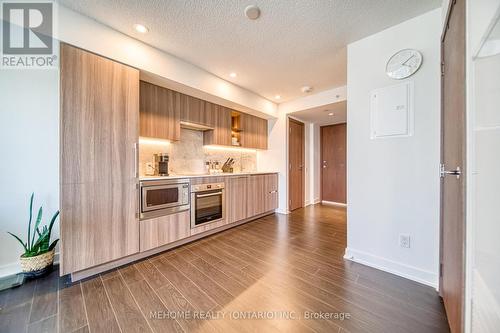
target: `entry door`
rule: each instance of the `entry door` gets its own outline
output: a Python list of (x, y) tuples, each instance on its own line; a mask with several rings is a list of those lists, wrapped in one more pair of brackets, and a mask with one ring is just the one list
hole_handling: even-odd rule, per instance
[(298, 121), (289, 118), (289, 210), (291, 211), (303, 207), (304, 201), (304, 149), (305, 151), (304, 142), (304, 124)]
[(321, 195), (322, 201), (325, 201), (346, 204), (346, 124), (340, 124), (321, 127)]
[(441, 161), (442, 165), (441, 198), (441, 261), (440, 292), (443, 298), (450, 327), (452, 332), (463, 332), (465, 262), (465, 159), (466, 155), (465, 98), (465, 0), (451, 1), (447, 17), (448, 24), (443, 33), (442, 41), (442, 134)]

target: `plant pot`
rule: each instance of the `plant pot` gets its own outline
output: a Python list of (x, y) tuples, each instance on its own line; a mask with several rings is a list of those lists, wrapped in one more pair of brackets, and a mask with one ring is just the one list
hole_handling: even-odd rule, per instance
[(50, 251), (33, 257), (27, 257), (21, 256), (20, 259), (22, 270), (26, 277), (40, 277), (45, 275), (52, 270), (55, 252), (55, 248)]

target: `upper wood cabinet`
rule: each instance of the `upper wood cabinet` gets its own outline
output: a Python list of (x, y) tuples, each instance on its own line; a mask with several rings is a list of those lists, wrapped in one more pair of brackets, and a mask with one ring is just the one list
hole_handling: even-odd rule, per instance
[(204, 111), (205, 107), (205, 101), (194, 97), (183, 94), (181, 94), (181, 109), (180, 120), (186, 122), (208, 126), (206, 123)]
[(60, 57), (61, 131), (60, 147), (61, 193), (60, 199), (61, 267), (62, 274), (72, 273), (139, 252), (139, 222), (136, 215), (138, 210), (137, 176), (137, 148), (139, 133), (139, 71), (135, 69), (63, 43), (61, 43)]
[(140, 83), (140, 136), (164, 139), (175, 141), (180, 140), (180, 128), (181, 110), (183, 99), (180, 93), (142, 81)]
[(207, 115), (207, 119), (209, 123), (209, 126), (215, 128), (212, 130), (208, 130), (204, 132), (204, 145), (231, 145), (231, 110), (222, 106), (217, 105), (212, 103), (207, 103), (205, 111)]
[(246, 114), (241, 113), (240, 116), (240, 123), (239, 125), (242, 131), (240, 134), (241, 142), (241, 146), (246, 148), (267, 149), (268, 133), (268, 124), (267, 120), (254, 116)]

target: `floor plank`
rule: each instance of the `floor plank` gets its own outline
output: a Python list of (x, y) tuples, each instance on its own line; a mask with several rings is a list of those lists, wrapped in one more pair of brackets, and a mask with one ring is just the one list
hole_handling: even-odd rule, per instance
[(39, 279), (36, 284), (34, 292), (32, 309), (30, 314), (30, 318), (29, 322), (33, 323), (54, 315), (57, 313), (58, 299), (58, 285), (59, 281), (58, 272), (55, 270), (43, 279)]
[(103, 281), (104, 286), (117, 319), (120, 328), (123, 333), (130, 332), (151, 332), (151, 329), (146, 321), (124, 281), (118, 276), (113, 277)]
[(87, 319), (80, 282), (62, 289), (59, 292), (59, 310), (60, 314), (59, 319), (60, 332), (72, 332), (77, 329), (87, 325)]
[(119, 333), (120, 331), (118, 324), (101, 279), (96, 278), (96, 279), (89, 280), (82, 283), (83, 296), (87, 313), (89, 329), (93, 332), (112, 333)]

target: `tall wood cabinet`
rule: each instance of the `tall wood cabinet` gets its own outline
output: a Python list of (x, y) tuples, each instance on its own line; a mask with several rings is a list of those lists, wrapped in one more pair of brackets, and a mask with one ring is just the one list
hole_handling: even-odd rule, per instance
[(61, 100), (61, 119), (60, 128), (61, 136), (60, 179), (61, 193), (60, 197), (61, 217), (61, 273), (66, 274), (75, 272), (139, 252), (139, 237), (137, 180), (137, 147), (139, 132), (139, 71), (135, 69), (63, 43), (60, 54), (61, 62), (60, 86)]
[(175, 141), (180, 140), (180, 119), (182, 102), (181, 93), (142, 81), (140, 83), (140, 136), (164, 139)]

